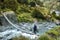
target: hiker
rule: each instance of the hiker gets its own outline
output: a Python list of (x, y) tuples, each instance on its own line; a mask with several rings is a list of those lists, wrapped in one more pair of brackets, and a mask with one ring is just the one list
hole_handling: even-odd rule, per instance
[(37, 30), (37, 26), (35, 25), (34, 24), (33, 31), (36, 35)]
[(0, 26), (2, 26), (2, 23), (0, 18)]

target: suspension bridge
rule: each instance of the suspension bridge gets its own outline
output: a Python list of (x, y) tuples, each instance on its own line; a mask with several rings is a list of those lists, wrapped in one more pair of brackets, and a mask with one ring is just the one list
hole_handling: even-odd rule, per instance
[[(17, 29), (23, 33), (26, 33), (27, 34), (39, 36), (40, 35), (35, 34), (26, 27), (25, 28), (23, 27), (18, 26), (20, 25), (15, 25), (10, 21), (6, 15), (6, 13), (2, 12), (1, 13), (8, 22), (10, 24)], [(19, 27), (20, 27), (20, 28), (19, 29)]]

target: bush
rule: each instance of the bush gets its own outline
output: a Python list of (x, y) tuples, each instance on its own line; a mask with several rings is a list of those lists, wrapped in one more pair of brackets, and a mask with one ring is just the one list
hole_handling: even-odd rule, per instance
[(33, 22), (33, 19), (30, 14), (26, 13), (22, 13), (24, 14), (18, 14), (17, 18), (19, 22)]
[(53, 37), (57, 37), (59, 35), (58, 31), (52, 30), (47, 33)]
[(3, 5), (4, 7), (15, 11), (18, 7), (18, 4), (16, 0), (5, 0)]
[(60, 26), (59, 26), (55, 27), (55, 28), (50, 30), (47, 32), (45, 32), (47, 33), (43, 35), (38, 38), (38, 40), (60, 40)]
[(50, 35), (50, 36), (55, 38), (60, 36), (60, 32), (59, 29), (60, 31), (60, 26), (59, 26), (55, 27), (55, 28), (48, 31), (47, 34)]
[(59, 20), (60, 20), (60, 15), (58, 16), (56, 16), (55, 10), (52, 14), (52, 18), (53, 17)]
[(44, 15), (38, 10), (35, 9), (32, 13), (32, 17), (34, 18), (38, 18), (39, 20), (39, 18), (44, 19)]
[(21, 12), (26, 12), (30, 13), (29, 8), (25, 7), (24, 8), (22, 7), (20, 11)]
[(39, 37), (38, 40), (52, 40), (54, 39), (47, 35), (43, 35)]
[(60, 20), (60, 15), (55, 18), (59, 20)]
[(35, 7), (36, 6), (35, 2), (30, 2), (31, 7)]
[(19, 37), (14, 38), (11, 40), (28, 40), (30, 39), (23, 36), (21, 36)]
[(55, 12), (56, 11), (52, 12), (52, 16), (56, 18), (56, 13)]

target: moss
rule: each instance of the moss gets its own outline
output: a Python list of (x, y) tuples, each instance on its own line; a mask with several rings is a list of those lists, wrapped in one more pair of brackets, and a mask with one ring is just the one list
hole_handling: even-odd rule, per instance
[[(5, 11), (9, 10), (8, 9), (13, 11), (17, 13), (15, 14), (19, 14), (18, 15), (23, 13), (31, 13), (32, 17), (29, 19), (37, 18), (38, 20), (43, 19), (48, 19), (49, 18), (50, 19), (48, 15), (50, 15), (49, 10), (50, 12), (50, 10), (44, 7), (43, 6), (43, 2), (41, 2), (38, 0), (4, 0), (5, 1), (1, 3), (0, 4), (0, 9)], [(60, 21), (60, 16), (56, 17), (55, 18), (55, 14), (54, 14), (51, 19), (52, 20), (59, 19)], [(36, 6), (37, 3), (39, 6)], [(0, 0), (1, 1), (3, 1), (3, 0)], [(25, 20), (24, 17), (23, 19)], [(35, 5), (35, 3), (36, 3), (36, 4)], [(29, 4), (30, 4), (30, 5), (29, 6)], [(34, 7), (31, 7), (32, 6)], [(53, 13), (54, 13), (54, 12), (53, 11)], [(26, 15), (27, 14), (25, 14), (25, 15)], [(27, 19), (27, 21), (28, 21), (28, 20)]]

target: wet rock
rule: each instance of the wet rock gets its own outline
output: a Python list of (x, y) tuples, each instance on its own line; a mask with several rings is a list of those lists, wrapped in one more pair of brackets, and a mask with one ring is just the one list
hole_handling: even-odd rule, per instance
[(0, 39), (3, 39), (3, 37), (0, 37)]
[(13, 39), (8, 39), (11, 40)]

